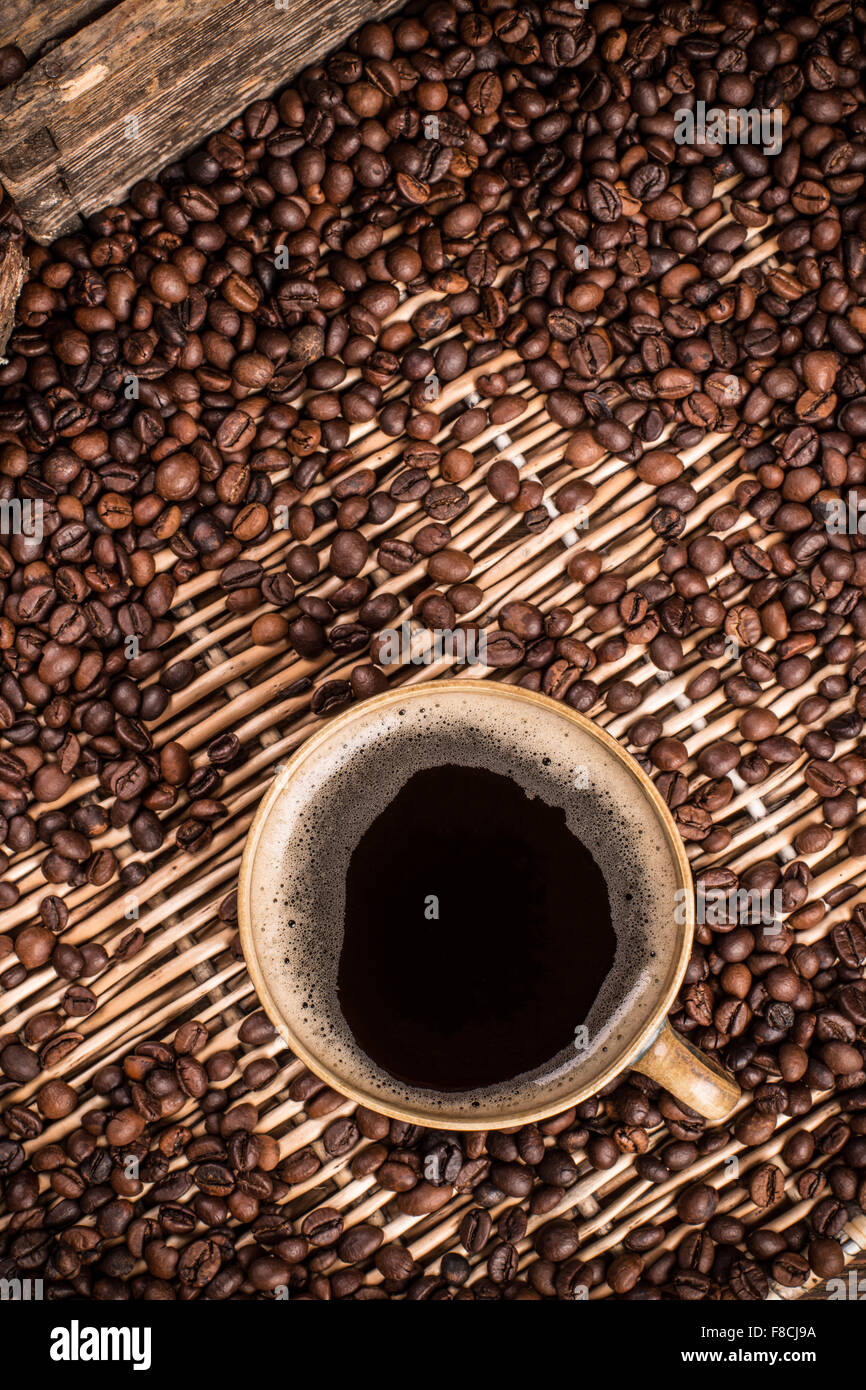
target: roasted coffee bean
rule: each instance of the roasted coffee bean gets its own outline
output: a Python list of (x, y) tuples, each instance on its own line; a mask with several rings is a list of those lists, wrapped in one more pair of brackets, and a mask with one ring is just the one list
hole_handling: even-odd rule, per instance
[(760, 1265), (754, 1261), (748, 1260), (741, 1260), (734, 1263), (729, 1276), (731, 1289), (737, 1299), (747, 1301), (761, 1301), (766, 1298), (769, 1288), (769, 1283), (766, 1275)]
[(334, 1209), (322, 1207), (306, 1216), (301, 1224), (301, 1233), (317, 1248), (329, 1246), (337, 1242), (342, 1232), (343, 1222), (342, 1216)]
[(489, 1238), (492, 1227), (491, 1219), (486, 1211), (474, 1207), (468, 1211), (461, 1220), (459, 1231), (459, 1237), (462, 1244), (469, 1254), (477, 1253), (485, 1246)]
[(808, 1263), (814, 1273), (823, 1279), (837, 1277), (841, 1274), (845, 1266), (845, 1260), (843, 1252), (837, 1241), (826, 1237), (816, 1237), (810, 1241), (808, 1248)]
[(759, 1207), (769, 1207), (780, 1201), (784, 1193), (784, 1176), (781, 1170), (773, 1164), (767, 1163), (761, 1165), (750, 1174), (749, 1181), (749, 1190), (752, 1201)]
[(706, 1184), (698, 1183), (684, 1189), (677, 1200), (677, 1212), (681, 1220), (689, 1224), (704, 1224), (712, 1217), (716, 1207), (718, 1199), (715, 1189)]

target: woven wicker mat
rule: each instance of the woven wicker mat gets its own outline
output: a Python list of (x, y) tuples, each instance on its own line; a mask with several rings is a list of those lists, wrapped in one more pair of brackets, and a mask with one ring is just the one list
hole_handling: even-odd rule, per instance
[[(116, 960), (92, 984), (99, 1007), (75, 1026), (82, 1039), (70, 1054), (3, 1100), (23, 1104), (48, 1077), (58, 1076), (78, 1088), (81, 1104), (67, 1119), (47, 1125), (37, 1144), (61, 1140), (95, 1102), (89, 1082), (97, 1068), (124, 1055), (143, 1039), (170, 1040), (183, 1020), (204, 1021), (211, 1036), (200, 1056), (238, 1047), (238, 1029), (257, 1003), (243, 961), (238, 958), (232, 895), (247, 827), (274, 770), (315, 726), (307, 692), (286, 698), (285, 687), (305, 674), (344, 677), (352, 662), (306, 663), (286, 651), (250, 645), (250, 617), (227, 617), (212, 576), (201, 576), (178, 593), (190, 658), (200, 662), (200, 673), (159, 720), (157, 743), (177, 738), (189, 749), (196, 767), (206, 764), (205, 746), (226, 729), (235, 733), (249, 753), (247, 761), (225, 778), (222, 794), (230, 810), (204, 853), (157, 852), (151, 874), (132, 896), (117, 886), (78, 889), (68, 895), (72, 920), (65, 941), (102, 941), (110, 952), (134, 929), (138, 952)], [(282, 1158), (310, 1147), (321, 1162), (313, 1175), (291, 1187), (291, 1210), (298, 1218), (318, 1205), (338, 1208), (348, 1225), (367, 1220), (384, 1225), (386, 1239), (403, 1241), (426, 1272), (435, 1273), (442, 1253), (456, 1247), (460, 1218), (472, 1204), (469, 1193), (454, 1193), (436, 1214), (416, 1218), (396, 1210), (394, 1193), (350, 1172), (355, 1151), (331, 1157), (320, 1138), (337, 1116), (352, 1114), (355, 1105), (323, 1089), (304, 1105), (290, 1095), (309, 1093), (309, 1073), (275, 1040), (243, 1049), (243, 1065), (257, 1057), (275, 1058), (279, 1068), (267, 1084), (243, 1097), (259, 1109), (258, 1129), (276, 1137)], [(522, 1268), (535, 1257), (530, 1233), (555, 1214), (579, 1218), (582, 1258), (615, 1250), (633, 1225), (664, 1224), (667, 1232), (662, 1249), (675, 1247), (687, 1230), (676, 1218), (674, 1203), (683, 1186), (701, 1179), (718, 1187), (721, 1208), (749, 1221), (758, 1215), (745, 1188), (750, 1168), (778, 1156), (789, 1132), (800, 1124), (813, 1130), (840, 1109), (838, 1098), (817, 1096), (811, 1113), (793, 1122), (782, 1115), (770, 1141), (748, 1150), (735, 1141), (657, 1187), (638, 1178), (628, 1152), (608, 1171), (595, 1171), (575, 1153), (581, 1174), (553, 1212), (530, 1219), (526, 1237), (519, 1242)], [(576, 608), (575, 634), (596, 641), (585, 625), (589, 612), (564, 572), (573, 518), (557, 518), (541, 536), (528, 536), (492, 506), (482, 482), (473, 482), (471, 508), (454, 527), (455, 543), (477, 555), (490, 610), (512, 597)], [(788, 857), (793, 836), (816, 818), (817, 798), (802, 781), (803, 760), (774, 772), (760, 787), (760, 805), (743, 784), (715, 823), (730, 831), (730, 844), (712, 856), (692, 843), (694, 866), (729, 865), (740, 872), (759, 859)], [(626, 677), (641, 688), (641, 706), (627, 715), (597, 714), (598, 721), (629, 746), (626, 731), (639, 715), (651, 712), (663, 720), (666, 733), (684, 739), (691, 761), (704, 746), (721, 737), (738, 742), (737, 719), (721, 689), (694, 705), (681, 692), (704, 662), (691, 638), (685, 669), (666, 682), (638, 648), (603, 673), (601, 688)], [(620, 461), (606, 459), (584, 474), (598, 488), (582, 543), (604, 552), (606, 572), (627, 575), (631, 583), (654, 576), (663, 544), (649, 527), (650, 493)], [(507, 441), (492, 427), (466, 445), (481, 462), (522, 456), (521, 471), (549, 483), (575, 475), (561, 460), (568, 436), (549, 420), (540, 401), (528, 395), (526, 410)], [(741, 450), (725, 437), (713, 436), (684, 456), (701, 502), (688, 516), (685, 540), (702, 533), (708, 513), (726, 501), (744, 475), (737, 466)], [(4, 1023), (20, 1028), (32, 1013), (57, 1006), (65, 986), (47, 969), (33, 973), (4, 996)], [(833, 858), (838, 834), (814, 865), (813, 900), (852, 881), (853, 860)], [(12, 923), (30, 921), (45, 890), (32, 857), (17, 866), (22, 898), (6, 915)], [(397, 447), (371, 430), (357, 439), (358, 459), (389, 477)], [(796, 727), (794, 708), (817, 684), (790, 692), (771, 686), (764, 698), (780, 717), (782, 734)], [(801, 1200), (789, 1174), (787, 1198), (769, 1224), (780, 1230), (806, 1215), (812, 1203)], [(443, 659), (429, 666), (399, 668), (391, 679), (413, 683), (447, 673), (449, 664)], [(850, 912), (851, 899), (798, 938), (815, 941)], [(269, 568), (276, 567), (287, 541), (278, 536), (251, 553)], [(856, 1217), (843, 1238), (849, 1257), (866, 1245), (866, 1222)], [(202, 1132), (203, 1115), (192, 1100), (176, 1118)], [(103, 837), (122, 860), (134, 854), (121, 831)], [(410, 503), (391, 531), (405, 533), (420, 521)], [(470, 382), (449, 385), (443, 406), (466, 399)], [(767, 540), (746, 515), (737, 537)], [(398, 593), (417, 577), (413, 572), (387, 583)], [(772, 244), (748, 251), (750, 262), (773, 255)], [(650, 1148), (670, 1138), (662, 1126), (650, 1136)], [(738, 668), (724, 658), (715, 663), (725, 678)], [(803, 1293), (778, 1286), (770, 1297)], [(381, 1277), (371, 1262), (367, 1279), (375, 1284)], [(76, 786), (67, 800), (93, 788)], [(603, 1285), (591, 1297), (611, 1295)]]
[[(353, 1176), (352, 1166), (365, 1137), (346, 1153), (329, 1152), (322, 1135), (355, 1105), (316, 1083), (276, 1036), (258, 1043), (254, 1027), (238, 1032), (258, 1004), (238, 948), (233, 893), (246, 831), (274, 771), (319, 722), (311, 710), (311, 692), (327, 679), (345, 679), (361, 657), (302, 660), (284, 643), (253, 646), (250, 614), (229, 614), (213, 574), (202, 574), (179, 588), (175, 608), (196, 674), (155, 724), (155, 744), (180, 740), (197, 768), (207, 766), (207, 745), (226, 731), (236, 735), (248, 756), (225, 776), (219, 794), (229, 810), (203, 850), (178, 851), (172, 834), (156, 854), (136, 854), (123, 831), (108, 831), (98, 843), (126, 858), (150, 860), (151, 873), (132, 895), (115, 881), (105, 888), (87, 886), (65, 893), (72, 917), (65, 941), (100, 941), (112, 957), (106, 970), (88, 983), (98, 999), (95, 1011), (68, 1024), (79, 1036), (76, 1045), (32, 1082), (3, 1097), (4, 1106), (27, 1103), (48, 1077), (63, 1078), (78, 1090), (76, 1111), (46, 1127), (27, 1149), (62, 1140), (99, 1101), (90, 1084), (97, 1068), (122, 1058), (144, 1039), (170, 1041), (185, 1020), (203, 1021), (211, 1034), (200, 1058), (233, 1049), (241, 1067), (258, 1058), (274, 1058), (278, 1068), (263, 1085), (238, 1097), (258, 1109), (257, 1130), (275, 1137), (282, 1160), (305, 1149), (309, 1174), (293, 1183), (285, 1199), (296, 1230), (307, 1213), (319, 1207), (337, 1208), (348, 1227), (366, 1221), (383, 1227), (386, 1241), (403, 1241), (425, 1274), (435, 1275), (444, 1252), (459, 1248), (459, 1221), (473, 1204), (470, 1192), (444, 1188), (439, 1210), (416, 1217), (372, 1176)], [(543, 399), (523, 381), (514, 392), (526, 407), (505, 433), (493, 424), (464, 444), (477, 463), (465, 485), (472, 505), (452, 526), (454, 545), (472, 554), (485, 602), (477, 620), (488, 629), (506, 599), (527, 599), (547, 610), (564, 603), (576, 613), (571, 634), (595, 647), (601, 639), (588, 624), (593, 612), (565, 567), (577, 548), (589, 547), (602, 554), (605, 574), (618, 573), (633, 586), (656, 575), (664, 542), (650, 526), (655, 497), (630, 466), (607, 455), (590, 467), (574, 468), (563, 457), (569, 435), (547, 415)], [(720, 1210), (780, 1230), (807, 1216), (814, 1200), (801, 1200), (796, 1178), (779, 1155), (787, 1137), (796, 1128), (816, 1129), (843, 1107), (844, 1095), (816, 1095), (811, 1113), (793, 1120), (782, 1114), (769, 1141), (751, 1149), (734, 1140), (657, 1186), (640, 1178), (627, 1151), (608, 1169), (596, 1172), (577, 1150), (578, 1178), (551, 1212), (532, 1217), (518, 1247), (521, 1276), (536, 1258), (532, 1232), (558, 1214), (578, 1221), (581, 1259), (617, 1251), (630, 1228), (663, 1224), (666, 1236), (652, 1256), (676, 1247), (688, 1231), (675, 1212), (682, 1188), (701, 1179), (718, 1189)], [(639, 715), (653, 714), (686, 745), (691, 792), (705, 780), (694, 762), (703, 747), (721, 738), (744, 743), (722, 683), (740, 670), (737, 658), (727, 650), (710, 661), (697, 649), (705, 634), (697, 632), (684, 641), (686, 659), (678, 673), (666, 679), (638, 645), (591, 673), (602, 691), (626, 678), (640, 689), (640, 707), (617, 716), (599, 698), (589, 714), (636, 754), (627, 732)], [(821, 822), (820, 800), (802, 779), (806, 754), (750, 789), (733, 774), (734, 796), (714, 818), (713, 853), (699, 838), (687, 844), (696, 872), (724, 864), (740, 874), (757, 861), (793, 859), (792, 840), (807, 825)], [(516, 514), (496, 505), (482, 482), (487, 468), (497, 458), (513, 459), (524, 477), (539, 478), (549, 498), (563, 482), (583, 477), (597, 489), (584, 517), (554, 514), (546, 530), (530, 535)], [(711, 433), (681, 456), (699, 501), (686, 518), (682, 544), (706, 532), (709, 515), (731, 499), (744, 477), (741, 446), (729, 436)], [(865, 896), (855, 883), (856, 861), (842, 852), (845, 834), (835, 830), (824, 851), (803, 857), (813, 873), (809, 900), (821, 905), (797, 939), (808, 944), (822, 938)], [(47, 968), (33, 972), (2, 996), (2, 1031), (19, 1030), (34, 1013), (57, 1007), (67, 985)], [(354, 465), (372, 468), (386, 488), (399, 469), (405, 441), (387, 437), (372, 423), (352, 429)], [(5, 916), (8, 927), (33, 920), (45, 888), (33, 852), (18, 857), (10, 872), (22, 895)], [(749, 1172), (770, 1159), (785, 1172), (786, 1198), (769, 1214), (760, 1214), (748, 1195)], [(830, 667), (793, 691), (768, 683), (761, 698), (780, 717), (779, 734), (798, 734), (796, 709)], [(412, 598), (424, 573), (420, 564), (396, 578), (376, 568), (375, 548), (364, 572), (404, 603), (394, 625), (412, 618)], [(444, 421), (437, 443), (449, 439), (448, 419), (473, 402), (473, 371), (445, 386), (434, 406)], [(749, 265), (778, 266), (777, 243), (754, 231), (726, 280), (735, 281)], [(411, 535), (427, 518), (417, 503), (406, 502), (385, 527), (365, 526), (370, 539)], [(427, 666), (399, 666), (387, 673), (391, 683), (428, 681), (455, 672), (442, 656)], [(290, 540), (281, 532), (247, 553), (270, 571), (280, 570)], [(777, 539), (744, 512), (724, 542), (755, 541), (765, 548)], [(713, 664), (722, 680), (708, 697), (693, 703), (683, 692), (696, 673)], [(728, 563), (711, 580), (730, 603), (749, 586)], [(866, 1247), (866, 1219), (858, 1215), (840, 1238), (849, 1260)], [(191, 1099), (174, 1118), (202, 1135), (205, 1116)], [(771, 1284), (770, 1298), (810, 1295), (817, 1279), (796, 1290)], [(334, 528), (331, 522), (315, 531), (309, 543), (327, 551)], [(487, 1276), (486, 1254), (471, 1256), (470, 1284)], [(407, 319), (432, 292), (402, 302), (393, 317)], [(477, 371), (490, 373), (520, 360), (507, 351)], [(95, 782), (74, 785), (62, 800), (68, 804), (95, 790)], [(365, 1283), (379, 1285), (383, 1277), (371, 1258), (363, 1267)], [(339, 583), (330, 577), (312, 582), (311, 591), (327, 596)], [(670, 1140), (665, 1126), (649, 1132), (650, 1151)], [(847, 707), (850, 696), (830, 705), (828, 719)], [(490, 1212), (494, 1220), (517, 1200), (510, 1197)], [(593, 1287), (591, 1298), (612, 1297), (609, 1285)], [(517, 682), (520, 669), (488, 676)], [(176, 557), (166, 552), (157, 567), (167, 570)], [(329, 494), (323, 483), (305, 501)], [(818, 1152), (812, 1166), (818, 1170), (828, 1159)]]

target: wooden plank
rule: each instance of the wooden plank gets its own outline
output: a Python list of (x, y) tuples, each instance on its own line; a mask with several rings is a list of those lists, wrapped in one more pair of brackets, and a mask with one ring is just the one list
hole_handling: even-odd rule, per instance
[(44, 243), (79, 224), (80, 218), (122, 198), (129, 187), (195, 145), (253, 101), (287, 84), (294, 73), (339, 45), (342, 39), (370, 17), (381, 18), (399, 8), (403, 0), (326, 0), (314, 7), (305, 0), (286, 0), (290, 8), (278, 8), (274, 0), (197, 0), (194, 6), (162, 0), (123, 0), (38, 60), (17, 83), (0, 94), (0, 176), (31, 236)]
[(113, 6), (118, 0), (29, 0), (4, 0), (0, 9), (0, 45), (15, 43), (30, 58), (58, 39), (73, 33), (89, 19)]

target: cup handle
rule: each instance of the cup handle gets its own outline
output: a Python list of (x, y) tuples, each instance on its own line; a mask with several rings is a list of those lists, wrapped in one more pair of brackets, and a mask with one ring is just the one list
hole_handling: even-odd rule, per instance
[(696, 1112), (709, 1120), (721, 1121), (729, 1114), (741, 1096), (741, 1091), (731, 1076), (713, 1061), (679, 1035), (666, 1018), (654, 1039), (633, 1064), (634, 1068), (655, 1081)]

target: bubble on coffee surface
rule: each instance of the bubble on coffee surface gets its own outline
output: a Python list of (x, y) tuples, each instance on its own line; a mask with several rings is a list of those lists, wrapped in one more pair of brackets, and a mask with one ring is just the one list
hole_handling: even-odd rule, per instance
[[(376, 1091), (383, 1099), (471, 1117), (475, 1110), (536, 1103), (591, 1082), (611, 1063), (623, 1033), (634, 1038), (649, 1021), (676, 965), (678, 932), (674, 915), (677, 880), (668, 845), (651, 807), (625, 766), (553, 706), (549, 713), (528, 711), (520, 699), (437, 694), (431, 690), (369, 713), (361, 705), (337, 744), (325, 745), (293, 772), (290, 793), (276, 802), (262, 830), (253, 867), (252, 885), (258, 956), (276, 1006), (315, 1057), (326, 1041), (333, 1068), (358, 1089)], [(483, 768), (510, 778), (531, 796), (564, 810), (569, 830), (588, 847), (605, 877), (617, 942), (615, 960), (586, 1018), (574, 1018), (575, 1029), (585, 1024), (589, 1043), (578, 1053), (571, 1043), (542, 1066), (505, 1082), (465, 1092), (438, 1093), (397, 1080), (361, 1051), (339, 1009), (337, 978), (344, 923), (346, 876), (352, 854), (363, 834), (416, 772), (446, 764)], [(575, 768), (586, 769), (586, 789), (575, 787)], [(459, 942), (454, 944), (457, 979)]]

